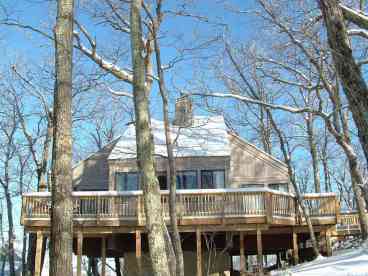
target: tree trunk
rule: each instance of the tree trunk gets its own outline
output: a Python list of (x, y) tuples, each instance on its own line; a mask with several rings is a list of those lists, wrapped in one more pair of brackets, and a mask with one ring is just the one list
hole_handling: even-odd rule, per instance
[(327, 30), (328, 42), (332, 52), (332, 55), (338, 75), (340, 79), (356, 125), (357, 126), (359, 139), (364, 151), (367, 162), (368, 162), (368, 90), (360, 69), (354, 58), (342, 11), (337, 0), (319, 0), (319, 6), (322, 12)]
[(366, 214), (366, 208), (364, 200), (361, 189), (359, 185), (363, 183), (363, 178), (359, 169), (358, 162), (358, 158), (351, 144), (345, 139), (341, 135), (337, 135), (333, 128), (331, 123), (326, 122), (327, 126), (330, 131), (335, 137), (337, 144), (339, 144), (344, 151), (346, 156), (348, 160), (349, 166), (352, 182), (352, 186), (356, 201), (358, 211), (362, 237), (363, 241), (368, 239), (368, 218)]
[(9, 269), (10, 275), (15, 275), (15, 260), (14, 243), (15, 239), (14, 228), (12, 208), (12, 202), (10, 193), (8, 189), (8, 187), (4, 187), (4, 190), (6, 202), (7, 211), (8, 225), (8, 247), (7, 251), (8, 255)]
[(313, 248), (313, 251), (316, 257), (320, 255), (318, 248), (318, 244), (309, 215), (309, 211), (303, 203), (295, 177), (289, 154), (287, 150), (286, 145), (287, 141), (285, 141), (281, 131), (276, 124), (270, 111), (268, 111), (269, 116), (271, 124), (275, 131), (279, 139), (281, 150), (284, 157), (285, 162), (288, 168), (289, 177), (294, 189), (298, 205), (300, 206), (303, 215), (306, 221), (308, 228)]
[(312, 159), (313, 172), (314, 180), (314, 189), (316, 193), (320, 193), (321, 192), (320, 177), (320, 173), (318, 157), (318, 153), (316, 144), (315, 140), (313, 122), (313, 115), (310, 113), (308, 113), (306, 118), (305, 119), (307, 127), (308, 140), (309, 148)]
[(21, 259), (22, 265), (22, 275), (26, 275), (27, 271), (26, 256), (27, 239), (27, 235), (25, 231), (23, 230), (22, 247), (22, 255)]
[(98, 267), (98, 265), (97, 258), (93, 257), (89, 257), (88, 259), (89, 265), (91, 272), (92, 273), (88, 275), (95, 276), (99, 276)]
[(6, 259), (6, 254), (5, 250), (4, 252), (5, 248), (4, 246), (2, 249), (1, 247), (1, 253), (0, 251), (1, 256), (0, 254), (1, 260), (0, 275), (5, 275), (5, 271)]
[(51, 235), (50, 254), (50, 275), (57, 276), (61, 276), (72, 275), (72, 253), (73, 231), (72, 172), (72, 120), (71, 116), (72, 92), (72, 62), (73, 40), (73, 0), (59, 0), (57, 7), (57, 15), (55, 31), (55, 63), (56, 79), (54, 97), (54, 132), (53, 141), (52, 174)]
[(119, 257), (115, 257), (114, 259), (115, 265), (116, 276), (122, 276), (121, 270), (120, 259)]
[[(175, 159), (173, 149), (173, 144), (171, 136), (168, 106), (168, 98), (167, 91), (165, 86), (164, 73), (162, 67), (160, 46), (158, 41), (157, 34), (157, 27), (155, 23), (153, 29), (154, 42), (156, 57), (156, 61), (157, 69), (159, 80), (159, 88), (162, 99), (163, 105), (163, 110), (164, 126), (168, 159), (169, 171), (169, 188), (170, 192), (169, 197), (169, 203), (170, 221), (172, 232), (172, 242), (174, 246), (175, 257), (176, 263), (176, 276), (184, 276), (184, 261), (180, 235), (177, 223), (176, 196), (176, 172)], [(159, 24), (161, 21), (161, 11), (158, 11), (158, 17)]]
[(130, 17), (131, 33), (131, 45), (133, 68), (133, 90), (135, 111), (136, 123), (137, 156), (138, 166), (141, 172), (141, 183), (143, 190), (144, 206), (146, 218), (146, 228), (148, 233), (148, 237), (150, 256), (152, 264), (153, 275), (167, 276), (170, 275), (165, 245), (165, 226), (162, 213), (161, 198), (158, 182), (155, 174), (154, 157), (154, 148), (153, 137), (150, 128), (149, 101), (149, 91), (146, 87), (146, 67), (144, 57), (142, 57), (144, 50), (142, 39), (141, 18), (140, 11), (142, 4), (141, 0), (133, 0), (131, 3)]
[(349, 165), (350, 173), (352, 181), (352, 186), (354, 194), (356, 199), (357, 207), (359, 215), (361, 230), (362, 237), (363, 241), (368, 240), (368, 218), (366, 214), (366, 208), (362, 194), (362, 192), (359, 185), (363, 183), (363, 178), (361, 173), (359, 169), (358, 158), (352, 145), (349, 132), (347, 115), (339, 109), (340, 102), (339, 92), (337, 88), (335, 91), (329, 91), (329, 96), (334, 108), (337, 117), (338, 116), (340, 124), (335, 118), (332, 122), (329, 118), (323, 117), (325, 123), (328, 130), (334, 137), (337, 144), (341, 147), (345, 154), (347, 158)]

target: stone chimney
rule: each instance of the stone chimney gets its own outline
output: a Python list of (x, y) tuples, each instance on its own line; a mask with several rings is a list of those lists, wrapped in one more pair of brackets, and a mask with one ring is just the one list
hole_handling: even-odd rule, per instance
[(176, 100), (175, 109), (175, 117), (173, 123), (174, 125), (183, 127), (187, 127), (192, 125), (193, 117), (192, 106), (192, 102), (188, 95), (184, 95), (186, 96), (182, 96)]

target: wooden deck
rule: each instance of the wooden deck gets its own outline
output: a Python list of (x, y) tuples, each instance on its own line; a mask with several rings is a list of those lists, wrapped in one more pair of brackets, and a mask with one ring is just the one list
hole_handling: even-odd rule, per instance
[(332, 234), (343, 239), (346, 236), (353, 236), (360, 235), (361, 233), (360, 227), (359, 216), (357, 212), (346, 212), (340, 214), (338, 223), (336, 226), (336, 232)]
[[(292, 194), (266, 189), (258, 190), (244, 189), (217, 189), (215, 190), (180, 190), (177, 194), (177, 208), (179, 229), (183, 232), (190, 231), (199, 227), (208, 227), (226, 230), (241, 231), (253, 226), (263, 227), (282, 226), (298, 226), (305, 225), (305, 221), (301, 217), (299, 209), (296, 205), (296, 199)], [(75, 228), (87, 228), (111, 230), (115, 232), (128, 233), (140, 229), (144, 230), (145, 219), (142, 191), (124, 192), (105, 191), (107, 192), (73, 192), (74, 215), (73, 222)], [(32, 232), (38, 231), (40, 227), (47, 229), (50, 225), (50, 217), (51, 197), (49, 192), (26, 193), (22, 197), (22, 211), (21, 222), (27, 231)], [(309, 208), (313, 224), (318, 225), (334, 225), (338, 222), (339, 207), (335, 193), (325, 194), (304, 194), (304, 202)], [(161, 196), (164, 216), (169, 226), (169, 208), (168, 204), (169, 196), (168, 192), (163, 191)]]

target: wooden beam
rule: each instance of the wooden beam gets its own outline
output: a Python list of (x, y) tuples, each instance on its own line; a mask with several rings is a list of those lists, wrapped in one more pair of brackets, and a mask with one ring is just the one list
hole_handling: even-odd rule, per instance
[(297, 265), (299, 263), (298, 246), (297, 233), (295, 232), (292, 233), (293, 245), (293, 259), (294, 265)]
[(82, 264), (83, 246), (83, 236), (82, 232), (78, 232), (77, 237), (77, 276), (82, 276)]
[(239, 242), (241, 243), (239, 244), (240, 250), (240, 274), (241, 276), (245, 276), (246, 271), (245, 264), (244, 244), (244, 233), (242, 232), (240, 232)]
[(328, 228), (325, 233), (326, 251), (327, 256), (332, 256), (332, 252), (331, 239), (331, 232)]
[(202, 276), (202, 250), (201, 245), (202, 247), (201, 238), (201, 234), (200, 230), (197, 229), (196, 232), (196, 244), (197, 262), (197, 271), (196, 275), (198, 276)]
[(259, 228), (257, 228), (257, 259), (259, 271), (261, 274), (263, 271), (263, 253), (262, 242), (261, 229)]
[(135, 236), (136, 249), (136, 253), (137, 269), (138, 275), (142, 275), (143, 270), (142, 263), (142, 253), (141, 236), (141, 231), (136, 231)]
[(101, 260), (102, 264), (101, 271), (101, 276), (106, 276), (106, 238), (104, 237), (102, 237), (101, 254)]
[(42, 254), (43, 240), (43, 236), (41, 231), (38, 231), (37, 233), (36, 248), (35, 265), (35, 276), (40, 276), (41, 274), (41, 264)]

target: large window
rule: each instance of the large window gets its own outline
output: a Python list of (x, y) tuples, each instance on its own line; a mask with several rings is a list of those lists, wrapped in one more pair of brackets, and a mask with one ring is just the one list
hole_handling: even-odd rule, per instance
[(117, 172), (115, 178), (116, 176), (115, 182), (116, 180), (116, 189), (119, 191), (130, 191), (139, 190), (139, 177), (138, 173), (134, 172)]
[(198, 188), (197, 177), (197, 172), (195, 171), (177, 171), (176, 175), (177, 183), (177, 188), (180, 189), (196, 189)]
[(203, 189), (209, 189), (224, 188), (225, 186), (225, 171), (223, 170), (202, 170), (201, 173), (201, 185)]

